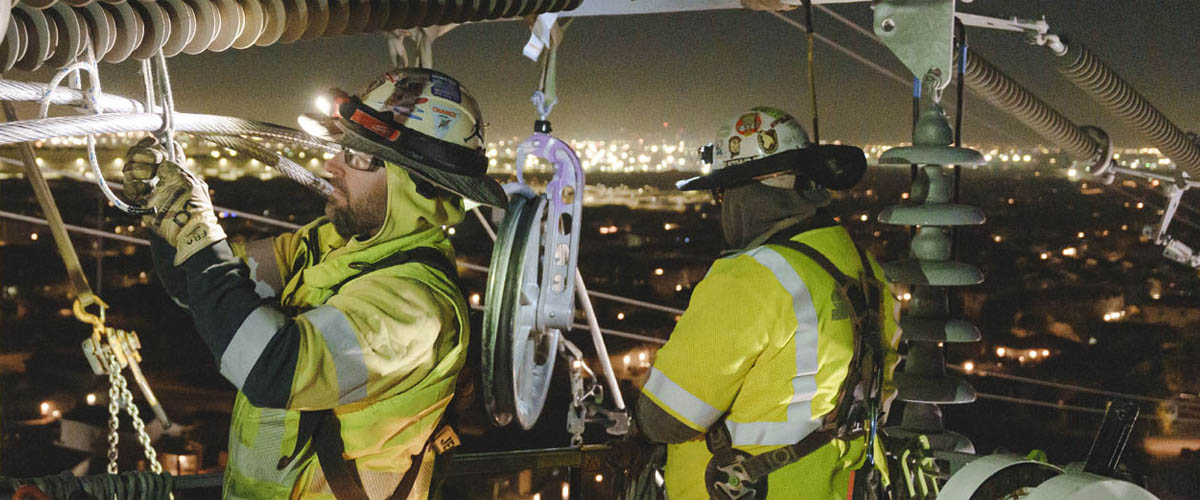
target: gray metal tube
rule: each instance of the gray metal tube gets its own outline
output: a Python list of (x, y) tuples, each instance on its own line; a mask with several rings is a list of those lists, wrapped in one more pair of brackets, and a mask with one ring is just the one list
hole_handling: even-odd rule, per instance
[(1138, 131), (1165, 155), (1173, 160), (1177, 166), (1195, 178), (1200, 178), (1200, 146), (1192, 140), (1131, 86), (1082, 44), (1070, 42), (1064, 39), (1067, 51), (1055, 58), (1059, 71), (1077, 86)]
[(968, 51), (966, 68), (964, 80), (967, 86), (981, 95), (986, 100), (998, 108), (1007, 112), (1048, 140), (1053, 142), (1067, 152), (1073, 159), (1081, 161), (1108, 160), (1094, 157), (1107, 145), (1101, 145), (1088, 136), (1077, 126), (1067, 118), (1006, 75), (975, 51)]

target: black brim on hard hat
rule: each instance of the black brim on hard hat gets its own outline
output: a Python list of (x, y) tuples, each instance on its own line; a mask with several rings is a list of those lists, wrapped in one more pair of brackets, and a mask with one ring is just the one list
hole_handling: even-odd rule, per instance
[(683, 191), (706, 190), (740, 186), (774, 174), (789, 173), (804, 177), (827, 189), (838, 190), (851, 189), (864, 176), (867, 167), (865, 153), (858, 147), (843, 145), (817, 145), (789, 151), (715, 170), (708, 175), (677, 181), (676, 188)]

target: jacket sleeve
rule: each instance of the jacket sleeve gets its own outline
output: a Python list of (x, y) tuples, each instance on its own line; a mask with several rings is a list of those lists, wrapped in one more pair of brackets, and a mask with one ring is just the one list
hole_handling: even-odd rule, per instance
[(186, 270), (188, 295), (195, 298), (191, 305), (197, 329), (219, 362), (221, 373), (259, 407), (317, 410), (361, 402), (402, 391), (418, 383), (436, 364), (457, 328), (452, 306), (420, 282), (379, 273), (352, 281), (323, 306), (291, 315), (283, 311), (275, 300), (263, 299), (256, 291), (247, 264), (234, 256), (226, 242), (220, 242), (188, 259), (182, 266)]
[(156, 274), (172, 301), (185, 309), (189, 309), (187, 293), (186, 275), (182, 268), (174, 266), (175, 248), (152, 232), (149, 238), (151, 245), (151, 252)]
[[(654, 409), (639, 412), (639, 426), (650, 439), (675, 442), (687, 437), (678, 424), (701, 434), (728, 411), (750, 368), (766, 345), (766, 334), (774, 318), (760, 311), (779, 306), (764, 301), (778, 300), (774, 295), (759, 301), (762, 279), (771, 279), (769, 274), (760, 277), (747, 265), (738, 268), (752, 272), (727, 272), (730, 262), (718, 261), (711, 272), (696, 288), (687, 309), (678, 322), (668, 341), (658, 352), (641, 396), (646, 402), (639, 402), (639, 409), (647, 409), (652, 402), (661, 413)], [(755, 297), (756, 303), (745, 303), (748, 297)], [(670, 416), (675, 422), (664, 419), (661, 412)]]

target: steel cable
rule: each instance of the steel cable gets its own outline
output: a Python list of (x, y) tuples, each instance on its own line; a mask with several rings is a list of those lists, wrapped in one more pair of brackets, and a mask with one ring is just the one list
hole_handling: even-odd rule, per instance
[[(0, 79), (0, 100), (17, 101), (39, 101), (48, 93), (47, 99), (49, 104), (82, 107), (87, 104), (84, 92), (77, 89), (58, 87), (51, 90), (46, 84)], [(96, 103), (99, 111), (107, 113), (140, 113), (144, 111), (144, 106), (135, 100), (120, 96), (102, 93), (97, 96)]]
[(949, 365), (950, 368), (961, 373), (977, 376), (995, 378), (1012, 381), (1032, 384), (1084, 393), (1100, 395), (1116, 398), (1155, 403), (1170, 403), (1188, 406), (1200, 406), (1200, 402), (1177, 401), (1172, 399), (1153, 397), (1092, 388), (1057, 382), (1048, 381), (1027, 377), (994, 372), (978, 369), (968, 372), (960, 367), (953, 365)]
[(1089, 94), (1102, 105), (1124, 120), (1153, 143), (1165, 155), (1171, 158), (1178, 167), (1188, 172), (1194, 178), (1200, 178), (1200, 145), (1194, 142), (1139, 93), (1084, 45), (1065, 41), (1068, 51), (1055, 58), (1059, 71), (1079, 88)]
[[(207, 133), (225, 135), (250, 135), (293, 143), (307, 148), (336, 153), (339, 149), (335, 144), (287, 127), (244, 119), (203, 114), (175, 113), (173, 116), (177, 130), (195, 133)], [(152, 132), (162, 127), (162, 116), (153, 113), (162, 113), (162, 108), (157, 106), (149, 110), (136, 100), (120, 96), (100, 93), (94, 97), (97, 111), (108, 113), (107, 117), (126, 115), (149, 115), (155, 118), (143, 117), (144, 125), (138, 127), (136, 122), (105, 126), (97, 131), (89, 131), (93, 127), (101, 127), (90, 121), (66, 122), (62, 125), (64, 134), (55, 129), (55, 134), (45, 134), (32, 140), (64, 136), (82, 136), (91, 133)], [(80, 90), (61, 88), (50, 89), (49, 85), (0, 79), (0, 100), (35, 102), (45, 99), (52, 104), (79, 106), (87, 106), (87, 96)], [(70, 117), (48, 118), (48, 120), (69, 120)], [(76, 117), (102, 121), (99, 117)], [(71, 127), (65, 123), (75, 123)]]
[[(1034, 406), (1067, 411), (1076, 411), (1102, 415), (1107, 411), (1102, 408), (1098, 408), (1037, 400), (1022, 398), (986, 393), (976, 393), (976, 396), (981, 399)], [(1186, 418), (1174, 418), (1169, 421), (1179, 424), (1200, 424), (1200, 419)], [(1154, 421), (1162, 420), (1163, 418), (1157, 415), (1144, 415), (1139, 415), (1139, 419)]]
[[(55, 137), (84, 136), (90, 134), (111, 134), (129, 132), (153, 132), (162, 127), (162, 115), (149, 113), (111, 113), (106, 115), (58, 117), (35, 120), (25, 120), (0, 124), (0, 145), (42, 140)], [(200, 134), (235, 135), (249, 135), (290, 142), (306, 147), (332, 153), (338, 151), (338, 147), (334, 144), (295, 130), (280, 126), (256, 121), (213, 115), (186, 113), (175, 113), (176, 130)]]

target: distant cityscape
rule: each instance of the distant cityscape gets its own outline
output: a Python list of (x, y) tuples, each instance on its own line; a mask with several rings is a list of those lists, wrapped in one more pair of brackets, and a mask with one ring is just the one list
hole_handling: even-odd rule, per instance
[[(1085, 391), (1024, 384), (1000, 377), (1020, 377), (1153, 397), (1161, 402), (1145, 404), (1128, 453), (1130, 468), (1141, 466), (1151, 490), (1163, 498), (1186, 498), (1199, 488), (1193, 449), (1200, 449), (1200, 412), (1192, 401), (1200, 392), (1200, 280), (1195, 269), (1163, 259), (1161, 249), (1143, 235), (1143, 227), (1157, 224), (1165, 205), (1160, 181), (1118, 177), (1111, 185), (1093, 178), (1054, 149), (977, 146), (989, 164), (963, 169), (959, 203), (981, 207), (988, 222), (957, 231), (955, 257), (983, 270), (984, 284), (954, 290), (951, 310), (980, 328), (983, 342), (945, 346), (951, 370), (969, 379), (979, 393), (1050, 405), (1046, 407), (982, 398), (974, 404), (943, 408), (948, 428), (971, 437), (980, 451), (1042, 449), (1058, 464), (1081, 459), (1099, 423), (1099, 415), (1072, 408), (1102, 409), (1109, 398)], [(680, 193), (673, 182), (706, 172), (694, 153), (699, 144), (680, 142), (571, 140), (588, 176), (579, 267), (591, 291), (658, 305), (656, 309), (599, 297), (594, 302), (600, 326), (610, 330), (608, 353), (627, 394), (634, 394), (630, 381), (645, 374), (699, 281), (723, 248), (718, 209), (707, 192)], [(86, 437), (103, 426), (104, 380), (93, 375), (78, 350), (87, 329), (71, 317), (64, 274), (45, 226), (11, 218), (0, 222), (0, 373), (3, 435), (0, 475), (27, 476), (68, 469), (96, 472), (105, 458)], [(180, 472), (220, 471), (232, 392), (196, 335), (186, 312), (171, 304), (158, 285), (137, 219), (106, 205), (93, 183), (80, 138), (43, 141), (35, 150), (67, 223), (95, 232), (71, 235), (92, 284), (112, 307), (109, 321), (140, 332), (147, 376), (179, 426), (172, 431), (156, 431)], [(231, 239), (264, 238), (321, 215), (323, 202), (266, 166), (225, 149), (187, 140), (188, 166), (207, 178)], [(912, 197), (908, 167), (878, 167), (874, 161), (893, 144), (862, 146), (873, 167), (857, 188), (836, 194), (830, 211), (881, 263), (908, 257), (909, 228), (878, 223), (875, 215)], [(460, 424), (466, 452), (566, 446), (567, 383), (557, 374), (545, 414), (531, 433), (491, 427), (478, 400), (464, 401)], [(464, 286), (471, 304), (482, 308), (492, 245), (483, 227), (472, 217), (448, 230), (457, 249)], [(556, 473), (533, 473), (462, 484), (472, 496), (559, 498), (565, 477)], [(7, 213), (40, 216), (13, 149), (0, 149), (0, 208)], [(107, 179), (119, 181), (122, 155), (138, 136), (100, 137), (97, 158)], [(514, 181), (518, 139), (488, 144), (489, 171), (502, 181)], [(1153, 148), (1126, 148), (1115, 158), (1123, 167), (1169, 173), (1174, 165)], [(1200, 214), (1185, 198), (1171, 231), (1176, 238), (1200, 246)], [(324, 154), (266, 141), (266, 146), (319, 173)], [(553, 173), (543, 162), (528, 162), (525, 180), (539, 190)], [(585, 330), (565, 334), (584, 350), (589, 366), (598, 367)], [(123, 437), (122, 459), (137, 466), (136, 440)], [(600, 429), (590, 430), (589, 443), (608, 439)], [(896, 288), (902, 306), (911, 298), (910, 289)], [(38, 461), (18, 460), (20, 456), (45, 456)], [(599, 489), (604, 477), (588, 485)]]
[[(585, 205), (621, 205), (640, 209), (681, 211), (708, 198), (704, 192), (678, 192), (671, 185), (649, 179), (664, 174), (682, 177), (707, 174), (709, 167), (699, 162), (697, 148), (702, 144), (683, 141), (659, 142), (639, 140), (572, 140), (568, 142), (577, 153), (586, 175), (600, 177), (601, 183), (589, 182), (584, 199)], [(202, 141), (181, 140), (187, 155), (187, 166), (204, 177), (232, 181), (249, 176), (265, 181), (281, 177), (280, 173), (252, 158), (239, 157), (237, 152)], [(984, 155), (988, 169), (1030, 166), (1066, 168), (1047, 168), (1046, 175), (1064, 175), (1074, 181), (1086, 175), (1062, 152), (1044, 147), (1008, 147), (966, 144)], [(86, 140), (80, 136), (37, 141), (38, 161), (50, 179), (60, 176), (92, 180), (94, 176), (86, 159)], [(97, 137), (98, 164), (106, 179), (119, 179), (124, 152), (144, 135), (128, 133)], [(506, 180), (515, 180), (519, 138), (488, 143), (486, 151), (490, 174)], [(1119, 165), (1133, 169), (1170, 171), (1174, 165), (1154, 147), (1119, 148), (1114, 156)], [(264, 141), (263, 145), (318, 174), (329, 153), (293, 147), (283, 143)], [(524, 170), (532, 175), (531, 185), (538, 186), (538, 180), (553, 172), (545, 161), (530, 156), (525, 159)], [(0, 180), (22, 176), (15, 152), (0, 160)], [(861, 146), (872, 166), (885, 151), (908, 143), (894, 144), (869, 144)], [(635, 182), (623, 182), (626, 176), (646, 177)]]

